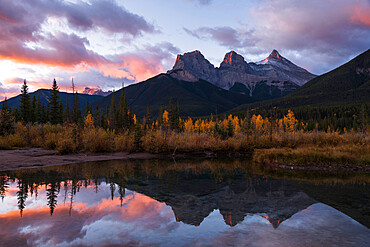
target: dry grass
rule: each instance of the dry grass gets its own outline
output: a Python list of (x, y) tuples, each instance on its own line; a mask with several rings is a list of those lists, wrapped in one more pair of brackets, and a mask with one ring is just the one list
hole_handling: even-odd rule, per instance
[(360, 144), (343, 144), (335, 146), (326, 145), (320, 146), (305, 145), (295, 148), (276, 148), (255, 150), (253, 157), (253, 161), (262, 164), (279, 164), (292, 166), (296, 166), (333, 167), (354, 167), (352, 166), (363, 167), (370, 166), (370, 146), (368, 142), (364, 145)]
[(157, 129), (145, 131), (138, 143), (134, 131), (118, 133), (100, 128), (79, 128), (73, 125), (53, 125), (47, 124), (23, 125), (18, 123), (14, 134), (0, 137), (0, 149), (13, 149), (27, 147), (41, 147), (56, 150), (61, 154), (83, 152), (129, 152), (144, 151), (153, 153), (177, 153), (201, 152), (228, 153), (250, 153), (255, 149), (254, 160), (259, 163), (264, 164), (276, 163), (301, 166), (331, 166), (335, 165), (344, 166), (370, 166), (370, 139), (368, 135), (354, 132), (340, 134), (336, 132), (276, 132), (272, 133), (252, 132), (244, 133), (240, 131), (233, 136), (225, 139), (212, 133), (200, 133), (187, 131), (178, 133), (174, 131), (164, 131)]

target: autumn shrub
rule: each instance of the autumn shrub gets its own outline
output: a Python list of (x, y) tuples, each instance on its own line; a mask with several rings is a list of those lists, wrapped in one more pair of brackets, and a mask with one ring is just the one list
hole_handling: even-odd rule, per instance
[(114, 140), (113, 136), (114, 134), (100, 128), (97, 129), (93, 128), (85, 128), (82, 135), (82, 141), (83, 151), (96, 152), (110, 152), (114, 151), (113, 146), (113, 140)]
[(58, 151), (61, 154), (65, 154), (74, 153), (78, 151), (76, 144), (72, 136), (70, 135), (60, 135), (63, 133), (60, 133), (56, 136), (58, 137), (56, 141), (56, 146), (54, 149)]
[(124, 132), (124, 133), (116, 135), (114, 138), (113, 143), (113, 147), (115, 151), (127, 152), (131, 152), (135, 150), (134, 139), (134, 134), (128, 132)]
[(149, 131), (145, 133), (142, 139), (143, 141), (141, 145), (142, 145), (143, 150), (148, 152), (155, 153), (159, 153), (168, 152), (170, 149), (167, 142), (167, 133), (161, 130), (155, 130), (153, 131)]

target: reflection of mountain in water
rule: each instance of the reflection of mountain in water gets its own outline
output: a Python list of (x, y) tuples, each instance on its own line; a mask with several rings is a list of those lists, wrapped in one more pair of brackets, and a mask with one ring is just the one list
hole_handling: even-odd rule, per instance
[[(78, 194), (81, 187), (93, 186), (93, 192), (98, 192), (101, 183), (106, 183), (110, 185), (110, 196), (112, 200), (118, 192), (122, 204), (125, 193), (125, 188), (139, 192), (171, 206), (177, 220), (189, 224), (198, 225), (214, 210), (218, 208), (224, 219), (226, 224), (233, 226), (242, 221), (247, 214), (256, 214), (267, 219), (276, 228), (283, 221), (317, 201), (322, 202), (339, 210), (365, 225), (369, 228), (369, 194), (368, 177), (356, 176), (349, 179), (342, 174), (335, 174), (333, 181), (331, 173), (321, 178), (322, 186), (315, 183), (298, 180), (274, 180), (269, 174), (237, 160), (225, 160), (183, 161), (175, 163), (167, 160), (147, 160), (145, 161), (110, 161), (20, 170), (4, 172), (0, 172), (0, 197), (4, 198), (11, 182), (16, 181), (17, 190), (16, 194), (20, 216), (26, 207), (30, 196), (38, 194), (38, 189), (46, 188), (47, 204), (50, 209), (50, 214), (57, 210), (60, 203), (60, 187), (64, 190), (64, 202), (68, 197), (72, 209), (74, 202), (74, 197)], [(318, 173), (314, 174), (310, 172), (309, 177), (315, 177), (315, 181), (324, 174)], [(339, 175), (344, 176), (346, 184), (341, 185), (338, 181)]]
[(172, 207), (176, 220), (181, 221), (187, 224), (198, 226), (213, 210), (218, 209), (222, 215), (226, 224), (233, 226), (242, 221), (247, 214), (259, 214), (269, 220), (275, 228), (282, 222), (298, 212), (306, 208), (316, 202), (304, 193), (292, 186), (281, 181), (270, 179), (251, 179), (247, 180), (241, 176), (235, 176), (234, 178), (221, 182), (217, 182), (208, 176), (204, 175), (199, 177), (186, 178), (179, 174), (175, 183), (169, 183), (166, 178), (159, 179), (150, 177), (149, 179), (141, 181), (129, 182), (126, 187), (165, 203)]

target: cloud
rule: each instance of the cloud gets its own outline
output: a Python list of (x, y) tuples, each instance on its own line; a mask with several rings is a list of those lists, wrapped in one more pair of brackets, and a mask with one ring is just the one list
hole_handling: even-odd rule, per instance
[(174, 58), (180, 51), (179, 49), (170, 43), (165, 42), (154, 45), (148, 45), (141, 49), (137, 49), (134, 53), (124, 53), (116, 56), (112, 59), (117, 62), (115, 63), (120, 63), (122, 68), (125, 68), (125, 72), (129, 75), (127, 78), (133, 81), (140, 81), (145, 80), (157, 74), (165, 71), (165, 67), (172, 63)]
[(212, 0), (187, 0), (185, 1), (192, 2), (196, 2), (197, 4), (204, 5), (208, 5), (212, 3), (214, 1)]
[(127, 33), (135, 36), (140, 35), (144, 32), (155, 32), (154, 26), (146, 21), (143, 17), (132, 13), (120, 6), (115, 1), (105, 0), (93, 0), (88, 3), (81, 1), (74, 3), (60, 0), (46, 1), (39, 0), (18, 2), (10, 0), (5, 0), (0, 3), (0, 19), (7, 22), (22, 28), (27, 26), (34, 29), (38, 27), (48, 18), (52, 17), (61, 18), (65, 18), (71, 26), (84, 30), (88, 30), (96, 28), (100, 28), (106, 31), (114, 33)]
[[(138, 76), (121, 66), (126, 64), (122, 61), (114, 61), (106, 58), (110, 56), (99, 54), (90, 48), (90, 42), (87, 38), (82, 36), (84, 31), (106, 32), (115, 34), (126, 39), (140, 36), (144, 33), (152, 33), (156, 32), (155, 28), (142, 17), (132, 13), (120, 6), (115, 1), (103, 0), (93, 0), (88, 3), (80, 1), (74, 3), (60, 0), (46, 1), (39, 0), (18, 2), (9, 0), (0, 1), (0, 59), (24, 64), (50, 66), (63, 68), (66, 72), (84, 72), (88, 71), (101, 73), (106, 77), (134, 80)], [(66, 22), (69, 30), (57, 31), (48, 25), (51, 19), (59, 23)], [(148, 74), (157, 69), (144, 70), (151, 64), (143, 57), (138, 57), (136, 64), (145, 59), (143, 70), (133, 69), (131, 70)], [(133, 61), (133, 57), (126, 60)]]
[(249, 26), (253, 26), (253, 30), (248, 29), (248, 24), (238, 29), (229, 27), (202, 27), (192, 30), (184, 29), (187, 33), (199, 39), (213, 40), (223, 46), (230, 48), (241, 48), (244, 54), (258, 54), (263, 55), (275, 48), (283, 52), (287, 57), (317, 73), (325, 72), (345, 62), (369, 48), (370, 32), (370, 2), (366, 0), (346, 0), (330, 1), (314, 0), (310, 1), (290, 0), (267, 0), (258, 2), (255, 8), (251, 9), (251, 18), (248, 22)]
[(203, 27), (193, 30), (191, 30), (184, 28), (185, 32), (199, 39), (210, 40), (215, 40), (222, 45), (232, 49), (239, 48), (254, 47), (257, 41), (253, 37), (253, 31), (249, 30), (244, 31), (224, 26), (226, 27), (217, 27), (213, 28)]

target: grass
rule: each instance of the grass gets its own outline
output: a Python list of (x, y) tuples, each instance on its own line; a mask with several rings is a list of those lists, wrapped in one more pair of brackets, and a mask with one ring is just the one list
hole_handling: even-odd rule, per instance
[(210, 154), (218, 156), (253, 155), (253, 161), (259, 164), (281, 166), (310, 167), (328, 168), (333, 167), (369, 169), (370, 165), (370, 136), (365, 133), (351, 132), (340, 134), (336, 132), (306, 132), (302, 131), (290, 132), (275, 132), (271, 133), (258, 131), (251, 131), (246, 133), (241, 131), (236, 132), (232, 137), (223, 138), (211, 132), (188, 132), (164, 131), (160, 129), (145, 130), (140, 136), (135, 131), (117, 132), (99, 128), (79, 128), (74, 125), (66, 125), (34, 124), (24, 125), (18, 122), (15, 133), (0, 137), (0, 149), (12, 149), (30, 147), (40, 147), (55, 150), (61, 154), (89, 152), (93, 153), (106, 152), (145, 152), (161, 154)]
[(254, 162), (262, 164), (270, 164), (300, 167), (308, 167), (335, 168), (339, 167), (344, 168), (365, 168), (370, 166), (370, 146), (367, 142), (365, 145), (359, 144), (342, 144), (335, 146), (324, 145), (322, 146), (305, 145), (294, 148), (276, 148), (255, 150), (253, 157)]

